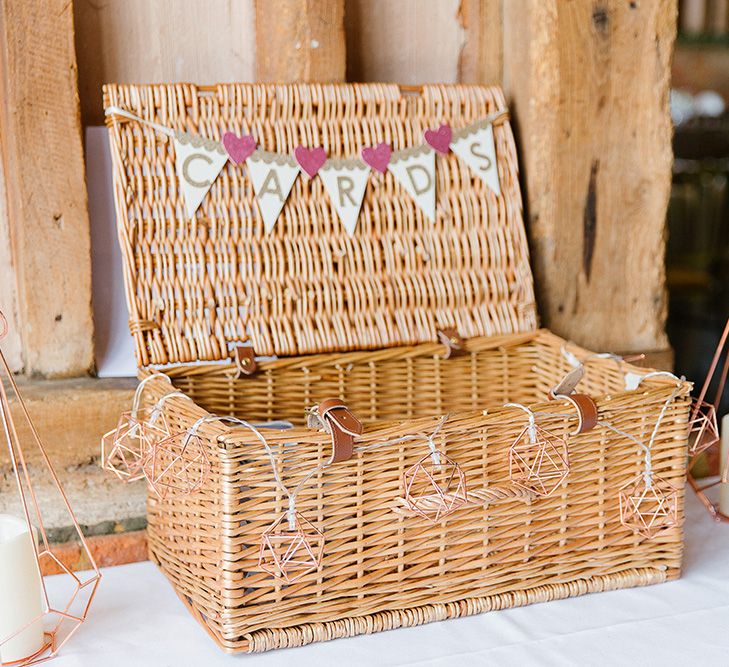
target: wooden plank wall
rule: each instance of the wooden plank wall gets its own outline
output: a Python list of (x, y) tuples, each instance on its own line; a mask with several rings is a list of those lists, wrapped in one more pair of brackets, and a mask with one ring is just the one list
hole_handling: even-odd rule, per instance
[(670, 182), (670, 123), (667, 106), (671, 54), (675, 35), (676, 0), (650, 2), (529, 0), (277, 0), (210, 0), (203, 11), (195, 0), (112, 0), (102, 5), (91, 0), (75, 0), (81, 100), (84, 122), (101, 123), (99, 88), (103, 81), (224, 80), (343, 80), (357, 81), (382, 80), (413, 84), (429, 81), (503, 83), (514, 108), (526, 184), (528, 223), (542, 322), (564, 336), (593, 347), (618, 351), (666, 349), (663, 259), (663, 228)]
[[(89, 234), (81, 150), (82, 127), (102, 124), (101, 83), (126, 82), (272, 80), (383, 80), (411, 84), (433, 82), (503, 83), (509, 98), (524, 171), (527, 219), (543, 322), (565, 336), (592, 347), (620, 351), (645, 351), (666, 347), (663, 261), (664, 221), (671, 173), (670, 132), (667, 101), (669, 69), (675, 31), (676, 0), (628, 1), (610, 0), (210, 0), (74, 0), (75, 54), (70, 4), (60, 0), (4, 0), (0, 5), (0, 149), (0, 262), (4, 266), (0, 288), (0, 305), (24, 334), (3, 344), (15, 367), (40, 375), (83, 375), (91, 365)], [(129, 402), (130, 388), (87, 380), (80, 384), (27, 387), (48, 429), (73, 413), (61, 439), (54, 437), (65, 470), (78, 470), (79, 491), (70, 485), (83, 522), (131, 526), (143, 513), (144, 487), (119, 487), (121, 496), (112, 496), (94, 461), (97, 434), (113, 426), (108, 417)], [(85, 413), (69, 405), (82, 400)]]
[(0, 259), (13, 267), (3, 266), (2, 304), (11, 319), (12, 333), (8, 339), (11, 361), (16, 368), (22, 365), (29, 375), (72, 376), (85, 374), (93, 366), (93, 336), (91, 310), (91, 278), (90, 237), (78, 101), (72, 6), (66, 0), (49, 0), (41, 5), (23, 0), (4, 0), (0, 5), (0, 179), (4, 183), (0, 188), (0, 241), (5, 243)]
[(512, 99), (519, 130), (522, 166), (528, 201), (528, 221), (537, 289), (543, 321), (557, 333), (597, 349), (617, 351), (645, 351), (666, 348), (665, 322), (667, 311), (664, 274), (665, 220), (671, 181), (671, 123), (668, 111), (671, 57), (676, 30), (676, 1), (632, 2), (562, 2), (558, 0), (511, 0), (504, 5), (505, 86)]

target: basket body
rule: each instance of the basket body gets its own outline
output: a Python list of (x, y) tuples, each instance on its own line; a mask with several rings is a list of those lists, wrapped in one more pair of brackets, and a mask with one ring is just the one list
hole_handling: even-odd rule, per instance
[[(149, 553), (218, 645), (229, 651), (261, 651), (621, 587), (657, 583), (680, 575), (689, 385), (657, 376), (626, 392), (626, 372), (646, 372), (611, 359), (591, 358), (579, 390), (594, 397), (600, 418), (622, 433), (601, 427), (574, 437), (575, 410), (564, 401), (545, 402), (548, 393), (571, 368), (560, 338), (538, 329), (521, 207), (515, 147), (508, 120), (494, 126), (501, 190), (497, 197), (451, 155), (437, 157), (437, 222), (429, 222), (388, 175), (370, 178), (355, 235), (345, 235), (319, 182), (297, 180), (273, 232), (264, 234), (248, 180), (230, 164), (224, 168), (194, 219), (187, 220), (175, 185), (172, 144), (151, 129), (110, 118), (115, 193), (132, 332), (142, 376), (161, 369), (167, 375), (148, 382), (143, 401), (152, 406), (174, 386), (186, 395), (166, 399), (163, 412), (171, 430), (186, 431), (203, 416), (229, 414), (254, 422), (283, 419), (295, 424), (293, 429), (265, 431), (279, 471), (290, 488), (331, 455), (331, 436), (304, 426), (305, 409), (337, 396), (366, 424), (352, 459), (317, 473), (300, 491), (296, 510), (327, 538), (320, 567), (288, 585), (274, 579), (258, 563), (263, 534), (287, 510), (287, 500), (274, 482), (268, 455), (252, 432), (211, 419), (197, 433), (210, 468), (193, 494), (149, 495)], [(444, 119), (457, 128), (504, 108), (503, 94), (493, 87), (432, 86), (415, 95), (402, 95), (396, 86), (263, 86), (228, 84), (205, 89), (189, 85), (107, 86), (104, 101), (153, 121), (218, 140), (224, 131), (253, 132), (266, 149), (290, 153), (297, 144), (325, 146), (329, 155), (347, 158), (382, 140), (405, 149)], [(514, 488), (509, 476), (509, 449), (527, 426), (524, 411), (503, 405), (516, 400), (547, 416), (540, 425), (569, 444), (570, 474), (546, 499)], [(429, 451), (422, 438), (440, 425), (434, 444), (466, 477), (469, 497), (476, 499), (434, 524), (408, 510), (403, 501), (403, 476)], [(663, 412), (653, 446), (653, 470), (676, 489), (677, 521), (648, 540), (621, 524), (619, 491), (643, 471), (643, 451), (634, 441), (647, 442)], [(230, 355), (240, 343), (251, 343), (258, 353), (277, 357), (259, 361), (257, 374), (243, 377)], [(465, 340), (464, 353), (446, 358), (436, 332), (454, 327)]]
[[(326, 469), (307, 484), (296, 506), (327, 537), (321, 569), (285, 586), (258, 567), (261, 534), (287, 509), (287, 500), (275, 487), (268, 458), (251, 432), (215, 423), (201, 427), (213, 470), (195, 494), (159, 499), (150, 494), (148, 534), (150, 555), (219, 645), (229, 651), (264, 651), (606, 590), (657, 583), (680, 576), (689, 384), (685, 384), (665, 415), (653, 449), (654, 471), (678, 490), (679, 522), (648, 540), (620, 524), (619, 490), (643, 471), (643, 452), (633, 441), (602, 428), (569, 439), (571, 474), (556, 493), (544, 499), (509, 493), (508, 450), (527, 422), (521, 409), (501, 407), (509, 399), (530, 404), (535, 411), (554, 415), (539, 423), (562, 438), (574, 428), (574, 411), (564, 403), (545, 402), (546, 393), (570, 369), (561, 353), (562, 340), (546, 332), (469, 340), (466, 355), (444, 360), (438, 345), (271, 362), (254, 378), (232, 379), (235, 367), (217, 368), (215, 374), (176, 369), (171, 380), (198, 403), (175, 397), (165, 402), (165, 416), (187, 427), (210, 409), (217, 414), (234, 413), (256, 421), (297, 414), (336, 387), (349, 406), (368, 421), (353, 459)], [(363, 451), (378, 442), (433, 431), (441, 414), (451, 412), (435, 440), (439, 450), (462, 467), (470, 494), (494, 500), (477, 507), (459, 509), (437, 524), (402, 510), (402, 474), (429, 451), (421, 440)], [(646, 371), (602, 359), (589, 362), (581, 388), (596, 397), (601, 419), (646, 442), (665, 403), (675, 389), (673, 381), (644, 381), (640, 391), (624, 391), (624, 373)], [(289, 484), (296, 485), (304, 473), (330, 456), (330, 436), (301, 426), (265, 435)], [(171, 390), (168, 382), (157, 378), (148, 383), (150, 404)]]

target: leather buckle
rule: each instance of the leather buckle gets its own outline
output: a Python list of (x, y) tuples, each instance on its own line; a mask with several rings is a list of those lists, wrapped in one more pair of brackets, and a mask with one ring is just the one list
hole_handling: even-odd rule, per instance
[(349, 460), (352, 456), (355, 437), (361, 435), (363, 428), (361, 423), (340, 399), (325, 399), (309, 412), (308, 426), (312, 428), (320, 428), (331, 434), (332, 440), (332, 455), (328, 464)]
[(253, 348), (249, 346), (236, 346), (233, 350), (233, 357), (238, 373), (238, 378), (240, 375), (251, 376), (257, 371), (257, 363), (255, 357), (255, 352)]
[(452, 356), (460, 355), (465, 353), (464, 341), (463, 340), (456, 329), (452, 328), (444, 328), (437, 331), (439, 341), (444, 345), (445, 349), (444, 359), (448, 359)]
[(565, 400), (571, 403), (575, 408), (578, 414), (578, 425), (572, 435), (578, 435), (594, 429), (598, 421), (598, 409), (596, 403), (589, 395), (575, 392), (577, 386), (584, 376), (584, 366), (579, 366), (567, 374), (558, 385), (551, 390), (548, 395), (550, 400)]

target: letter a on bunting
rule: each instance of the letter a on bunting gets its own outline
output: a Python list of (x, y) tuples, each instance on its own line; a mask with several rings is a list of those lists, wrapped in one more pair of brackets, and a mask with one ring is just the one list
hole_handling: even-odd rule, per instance
[(291, 157), (261, 150), (257, 150), (245, 161), (251, 179), (266, 233), (268, 233), (273, 229), (300, 170), (298, 163)]
[(394, 153), (388, 168), (398, 182), (410, 195), (418, 206), (432, 222), (436, 222), (436, 185), (435, 162), (435, 151), (426, 144), (420, 147), (407, 150), (398, 151)]
[(319, 175), (337, 213), (349, 236), (353, 236), (357, 223), (358, 217), (367, 185), (370, 168), (358, 160), (339, 160), (329, 159), (319, 171)]

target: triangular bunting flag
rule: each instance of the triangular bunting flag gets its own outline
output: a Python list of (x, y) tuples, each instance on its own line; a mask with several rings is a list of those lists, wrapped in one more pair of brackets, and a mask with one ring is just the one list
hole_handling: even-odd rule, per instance
[(176, 132), (174, 136), (176, 171), (185, 206), (185, 211), (188, 217), (192, 218), (218, 175), (228, 160), (228, 155), (220, 143), (200, 136), (182, 132)]
[(329, 159), (319, 171), (319, 175), (341, 221), (350, 237), (354, 234), (360, 209), (366, 188), (370, 169), (365, 163), (357, 159), (345, 160), (339, 160)]
[(473, 170), (496, 194), (500, 196), (500, 188), (492, 123), (489, 118), (475, 123), (455, 133), (451, 143), (451, 150)]
[(415, 202), (433, 223), (436, 219), (436, 185), (435, 162), (435, 151), (427, 145), (416, 148), (394, 152), (388, 168), (395, 178), (413, 198)]
[(300, 171), (297, 161), (289, 156), (260, 150), (256, 150), (246, 161), (266, 233), (270, 232), (274, 226), (296, 179)]

